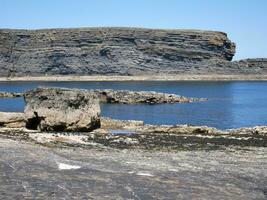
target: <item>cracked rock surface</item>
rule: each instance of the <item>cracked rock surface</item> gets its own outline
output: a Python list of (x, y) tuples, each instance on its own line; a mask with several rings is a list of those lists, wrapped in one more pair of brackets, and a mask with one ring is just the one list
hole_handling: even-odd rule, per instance
[(267, 152), (265, 148), (254, 147), (246, 148), (227, 148), (223, 150), (205, 151), (147, 151), (103, 149), (57, 148), (51, 148), (8, 139), (0, 139), (0, 198), (11, 199), (34, 199), (38, 198), (45, 199), (148, 199), (259, 199), (265, 199), (267, 194), (266, 181)]

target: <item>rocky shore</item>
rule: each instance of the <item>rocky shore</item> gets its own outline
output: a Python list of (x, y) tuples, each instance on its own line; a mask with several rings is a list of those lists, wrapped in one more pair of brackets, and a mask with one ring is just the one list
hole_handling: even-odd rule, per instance
[(0, 134), (0, 198), (6, 199), (7, 195), (11, 199), (70, 199), (95, 199), (104, 200), (143, 199), (224, 199), (228, 200), (239, 199), (250, 199), (254, 200), (265, 199), (267, 194), (266, 179), (267, 152), (266, 148), (256, 147), (243, 147), (239, 146), (209, 151), (152, 151), (133, 149), (118, 150), (113, 148), (98, 148), (97, 146), (90, 148), (69, 147), (65, 148), (37, 145), (29, 141), (16, 140), (4, 138)]
[[(186, 97), (174, 94), (162, 93), (151, 91), (140, 91), (118, 90), (106, 89), (98, 90), (100, 89), (95, 89), (93, 90), (84, 90), (82, 91), (87, 92), (90, 94), (96, 95), (101, 103), (112, 103), (133, 104), (144, 103), (151, 104), (172, 103), (187, 103), (197, 101), (205, 101), (208, 99), (206, 98), (194, 98)], [(10, 97), (8, 98), (17, 97), (21, 97), (25, 95), (22, 93), (20, 93), (0, 92), (0, 98), (3, 97), (1, 98)], [(40, 88), (37, 90), (42, 91), (47, 90), (44, 88)], [(64, 89), (67, 90), (72, 91), (69, 89)], [(24, 94), (27, 95), (27, 92)], [(75, 90), (73, 91), (77, 91), (79, 90)]]
[(59, 132), (55, 131), (49, 132), (37, 130), (30, 130), (23, 127), (10, 128), (2, 127), (0, 129), (0, 138), (9, 138), (17, 140), (22, 140), (53, 147), (64, 147), (105, 148), (128, 149), (165, 150), (208, 150), (223, 149), (229, 146), (252, 147), (267, 147), (267, 126), (259, 126), (248, 128), (235, 129), (222, 131), (217, 129), (204, 126), (178, 125), (147, 125), (140, 121), (130, 120), (127, 121), (101, 118), (101, 127), (89, 132)]
[(84, 81), (88, 82), (93, 81), (105, 81), (103, 82), (110, 81), (267, 81), (267, 75), (263, 74), (245, 74), (235, 75), (231, 74), (225, 75), (226, 74), (217, 75), (219, 74), (199, 75), (194, 74), (190, 75), (187, 74), (179, 75), (161, 74), (163, 75), (137, 75), (131, 76), (101, 75), (97, 75), (99, 76), (93, 75), (88, 76), (84, 75), (83, 76), (71, 75), (62, 75), (40, 76), (24, 76), (0, 77), (0, 82), (7, 82), (5, 81), (11, 82), (16, 81), (14, 82), (20, 81), (24, 82), (31, 81), (62, 81), (66, 82), (71, 81), (78, 81), (82, 82)]
[[(192, 199), (198, 198), (215, 199), (246, 199), (249, 195), (251, 199), (265, 199), (267, 194), (266, 181), (266, 168), (267, 126), (261, 126), (228, 130), (221, 130), (204, 126), (180, 125), (152, 125), (146, 124), (142, 121), (130, 120), (119, 120), (101, 117), (99, 106), (99, 94), (86, 90), (50, 88), (39, 88), (23, 93), (26, 105), (24, 113), (14, 113), (0, 112), (0, 175), (0, 197), (8, 197), (12, 199), (66, 199), (70, 197), (80, 199), (175, 199), (179, 198)], [(136, 103), (147, 103), (147, 101), (140, 101), (138, 96)]]
[[(141, 91), (115, 90), (84, 90), (60, 88), (39, 88), (23, 93), (0, 92), (0, 98), (8, 98), (23, 97), (25, 101), (24, 113), (8, 112), (0, 112), (0, 199), (90, 199), (215, 199), (267, 199), (267, 175), (266, 171), (267, 161), (267, 126), (260, 126), (223, 130), (205, 126), (183, 125), (153, 125), (135, 120), (119, 120), (101, 116), (100, 103), (137, 104), (188, 103), (208, 100), (204, 98), (193, 98), (171, 94)], [(267, 59), (247, 59), (239, 61), (232, 61), (235, 51), (235, 44), (229, 40), (225, 33), (213, 31), (185, 30), (164, 30), (129, 28), (83, 28), (77, 29), (14, 30), (8, 29), (0, 29), (0, 81), (114, 81), (165, 80), (169, 81), (184, 80), (267, 80)]]
[(99, 102), (116, 103), (160, 103), (191, 102), (183, 97), (168, 94), (149, 92), (138, 92), (103, 90), (84, 90), (60, 88), (39, 88), (27, 91), (23, 95), (26, 103), (24, 113), (0, 113), (0, 134), (5, 137), (17, 139), (21, 139), (51, 146), (69, 146), (86, 147), (99, 146), (104, 147), (148, 149), (210, 149), (219, 148), (230, 145), (267, 147), (267, 126), (261, 126), (250, 128), (245, 128), (222, 131), (214, 128), (203, 126), (181, 125), (153, 125), (145, 124), (141, 121), (128, 120), (118, 120), (101, 117), (100, 112)]

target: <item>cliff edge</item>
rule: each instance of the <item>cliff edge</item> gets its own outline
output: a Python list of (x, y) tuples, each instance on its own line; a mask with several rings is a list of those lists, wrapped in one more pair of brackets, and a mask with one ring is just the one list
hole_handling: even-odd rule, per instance
[(1, 77), (16, 76), (72, 75), (144, 75), (167, 74), (173, 75), (182, 74), (193, 74), (197, 75), (218, 74), (261, 74), (267, 72), (267, 59), (250, 59), (242, 61), (231, 62), (235, 52), (235, 44), (229, 40), (226, 34), (222, 32), (194, 30), (171, 30), (128, 28), (79, 28), (75, 29), (54, 29), (32, 30), (22, 30), (0, 29), (0, 71)]

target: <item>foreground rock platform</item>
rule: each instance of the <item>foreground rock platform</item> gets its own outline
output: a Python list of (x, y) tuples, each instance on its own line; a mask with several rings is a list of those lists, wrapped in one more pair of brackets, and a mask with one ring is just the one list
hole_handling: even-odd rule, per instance
[(175, 125), (146, 125), (142, 121), (128, 120), (118, 120), (107, 118), (101, 118), (101, 127), (90, 132), (46, 132), (21, 128), (14, 128), (0, 127), (0, 198), (9, 197), (13, 199), (22, 198), (35, 199), (39, 198), (46, 199), (72, 198), (77, 199), (178, 199), (192, 199), (196, 198), (215, 199), (246, 199), (249, 195), (249, 199), (265, 199), (267, 195), (266, 179), (267, 154), (267, 126), (261, 126), (221, 131), (214, 128), (203, 126)]
[(159, 151), (119, 150), (109, 149), (53, 148), (36, 145), (23, 141), (17, 141), (0, 138), (0, 198), (5, 199), (38, 199), (97, 199), (101, 200), (144, 199), (224, 199), (228, 200), (249, 199), (266, 199), (267, 191), (266, 183), (267, 149), (256, 147), (233, 147), (222, 150), (204, 151)]

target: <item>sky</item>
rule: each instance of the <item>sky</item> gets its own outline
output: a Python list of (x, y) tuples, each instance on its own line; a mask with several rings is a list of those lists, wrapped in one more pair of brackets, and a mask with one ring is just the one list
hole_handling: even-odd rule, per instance
[(226, 32), (231, 40), (235, 42), (237, 46), (235, 60), (246, 58), (250, 58), (267, 57), (267, 0), (0, 0), (0, 28), (32, 29), (49, 28), (92, 27), (137, 27), (152, 28), (175, 29), (191, 29), (214, 30)]

